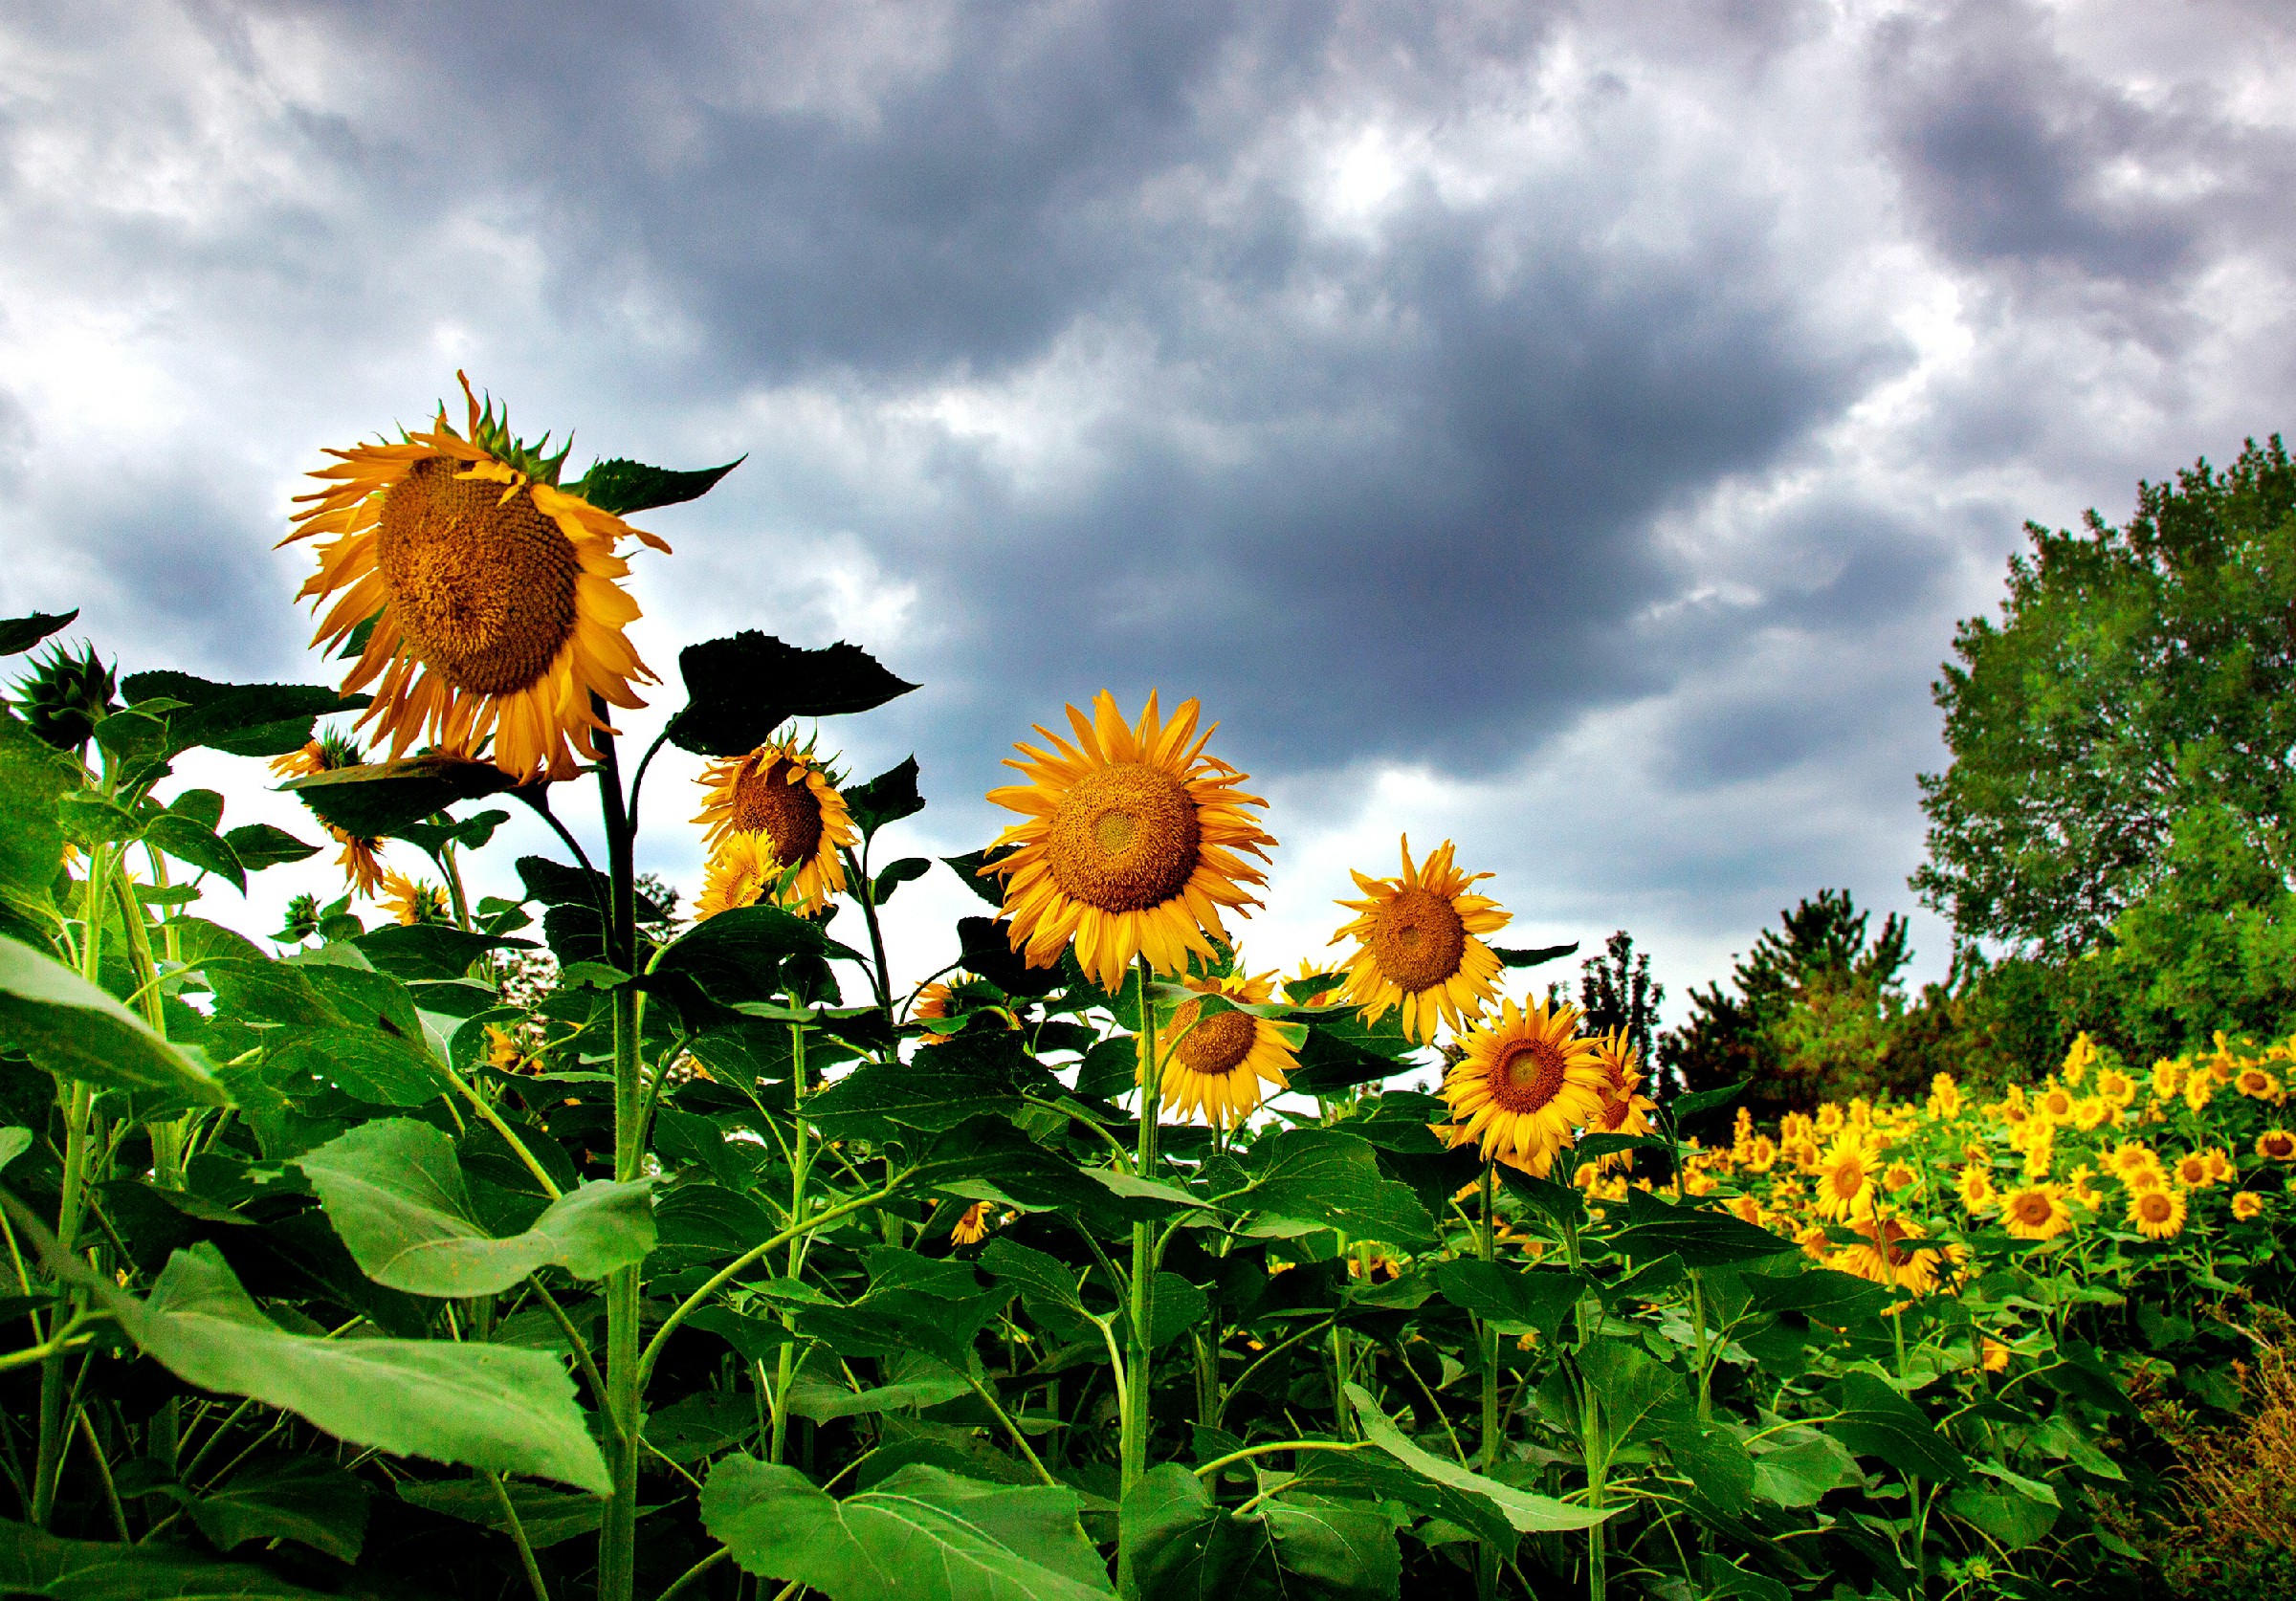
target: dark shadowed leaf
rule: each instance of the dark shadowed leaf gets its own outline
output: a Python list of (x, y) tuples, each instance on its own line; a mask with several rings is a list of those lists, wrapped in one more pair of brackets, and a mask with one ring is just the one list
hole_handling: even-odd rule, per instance
[(1242, 1601), (1338, 1601), (1342, 1598), (1393, 1598), (1400, 1594), (1401, 1556), (1395, 1537), (1395, 1520), (1373, 1502), (1290, 1491), (1241, 1515), (1219, 1506), (1195, 1474), (1174, 1462), (1152, 1469), (1122, 1501), (1120, 1535), (1143, 1601), (1206, 1601), (1217, 1596)]
[(444, 924), (384, 925), (348, 941), (364, 953), (377, 970), (403, 980), (443, 980), (459, 978), (480, 955), (497, 949), (533, 949), (533, 942), (480, 934)]
[(983, 876), (981, 869), (1009, 854), (1012, 847), (991, 848), (942, 859), (975, 895), (992, 906), (1002, 907), (1004, 897), (1001, 879), (992, 874)]
[(334, 770), (296, 779), (279, 787), (298, 795), (322, 822), (359, 838), (373, 839), (393, 835), (407, 825), (417, 823), (455, 802), (503, 792), (516, 785), (511, 776), (489, 764), (432, 755)]
[(1575, 941), (1567, 944), (1542, 948), (1513, 949), (1495, 947), (1490, 948), (1505, 967), (1512, 969), (1529, 968), (1571, 955), (1578, 950), (1578, 943)]
[(1967, 1477), (1967, 1463), (1959, 1452), (1933, 1428), (1921, 1411), (1879, 1377), (1854, 1369), (1842, 1377), (1842, 1414), (1824, 1426), (1824, 1432), (1858, 1455), (1875, 1457), (1905, 1473), (1937, 1480), (1961, 1480)]
[[(602, 1525), (607, 1499), (506, 1480), (503, 1486), (531, 1546), (540, 1549), (595, 1531)], [(440, 1480), (401, 1480), (396, 1488), (400, 1499), (411, 1504), (505, 1534), (510, 1530), (495, 1487), (481, 1479)]]
[(1644, 1191), (1629, 1192), (1626, 1229), (1616, 1240), (1619, 1249), (1641, 1260), (1675, 1253), (1690, 1267), (1715, 1266), (1799, 1250), (1797, 1244), (1724, 1212), (1669, 1204)]
[(17, 654), (28, 650), (44, 639), (69, 625), (78, 615), (78, 608), (63, 614), (33, 613), (25, 617), (0, 620), (0, 655)]
[(152, 700), (172, 700), (185, 705), (167, 713), (167, 749), (170, 753), (202, 746), (246, 757), (273, 757), (294, 752), (312, 740), (316, 717), (335, 713), (360, 710), (370, 704), (367, 695), (342, 696), (328, 688), (305, 685), (238, 685), (215, 683), (175, 670), (134, 673), (122, 680), (121, 691), (130, 705)]
[(1366, 1440), (1416, 1475), (1459, 1493), (1475, 1498), (1496, 1510), (1512, 1528), (1520, 1533), (1579, 1530), (1605, 1521), (1617, 1508), (1596, 1509), (1520, 1490), (1440, 1458), (1413, 1443), (1360, 1386), (1349, 1384), (1344, 1391)]
[(1344, 1231), (1353, 1239), (1404, 1246), (1430, 1239), (1434, 1225), (1426, 1210), (1408, 1186), (1381, 1175), (1376, 1149), (1361, 1137), (1335, 1129), (1305, 1128), (1287, 1130), (1260, 1142), (1251, 1149), (1253, 1187), (1240, 1204), (1259, 1214)]
[(693, 500), (705, 494), (744, 460), (745, 456), (721, 466), (700, 470), (667, 470), (619, 458), (597, 461), (569, 491), (602, 510), (622, 516)]
[(1533, 1329), (1551, 1339), (1586, 1286), (1586, 1282), (1563, 1268), (1536, 1268), (1526, 1270), (1503, 1263), (1459, 1259), (1442, 1262), (1437, 1269), (1437, 1283), (1444, 1299), (1512, 1334)]
[(188, 1509), (203, 1534), (219, 1549), (226, 1551), (255, 1539), (292, 1539), (345, 1563), (357, 1562), (367, 1524), (368, 1492), (359, 1478), (324, 1458), (312, 1456), (277, 1456), (261, 1458), (237, 1472), (216, 1491), (190, 1499)]
[(145, 844), (196, 867), (218, 874), (245, 892), (245, 867), (231, 845), (210, 827), (191, 818), (170, 810), (149, 820), (142, 835)]
[(307, 860), (318, 853), (319, 847), (308, 844), (283, 830), (268, 823), (255, 823), (233, 827), (222, 836), (224, 842), (248, 871)]
[(27, 905), (45, 903), (61, 864), (64, 836), (56, 812), (57, 802), (80, 782), (69, 758), (38, 737), (14, 714), (0, 712), (0, 898)]
[(135, 1546), (64, 1539), (11, 1521), (0, 1520), (0, 1593), (46, 1597), (50, 1601), (320, 1601), (320, 1593), (289, 1584), (252, 1565), (213, 1561), (177, 1546), (154, 1544)]
[(850, 813), (866, 839), (887, 824), (914, 815), (924, 809), (925, 802), (918, 790), (919, 770), (914, 756), (861, 784), (849, 786), (842, 793)]
[(689, 704), (672, 718), (666, 731), (672, 742), (695, 754), (718, 757), (742, 755), (762, 744), (784, 723), (795, 717), (816, 718), (869, 711), (918, 687), (891, 674), (862, 648), (844, 642), (814, 649), (801, 648), (752, 629), (731, 637), (690, 646), (680, 653), (680, 669), (689, 695)]

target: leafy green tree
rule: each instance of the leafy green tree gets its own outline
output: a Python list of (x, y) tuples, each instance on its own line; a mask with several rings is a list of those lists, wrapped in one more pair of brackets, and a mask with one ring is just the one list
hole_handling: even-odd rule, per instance
[(1954, 926), (1957, 940), (2053, 973), (2045, 997), (2020, 991), (2027, 1005), (2045, 1000), (2059, 1035), (2086, 1026), (2136, 1053), (2175, 1049), (2220, 1028), (2275, 1034), (2296, 1020), (2290, 822), (2296, 804), (2296, 471), (2277, 435), (2219, 472), (2203, 460), (2170, 483), (2140, 483), (2135, 515), (2114, 528), (2091, 511), (2078, 534), (2028, 525), (2032, 550), (2013, 560), (2000, 616), (1965, 621), (1935, 691), (1953, 760), (1945, 772), (1921, 779), (1930, 855), (1911, 884)]
[(1603, 952), (1581, 965), (1580, 1006), (1589, 1032), (1623, 1031), (1629, 1044), (1639, 1051), (1645, 1064), (1654, 1064), (1658, 1012), (1665, 996), (1665, 986), (1652, 977), (1648, 953), (1635, 951), (1632, 936), (1622, 929), (1607, 938)]

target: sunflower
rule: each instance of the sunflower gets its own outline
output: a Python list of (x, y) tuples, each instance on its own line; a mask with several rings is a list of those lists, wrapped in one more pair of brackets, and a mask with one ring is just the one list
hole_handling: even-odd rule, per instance
[(2275, 1075), (2261, 1067), (2251, 1065), (2241, 1070), (2233, 1081), (2235, 1088), (2242, 1095), (2258, 1100), (2270, 1099), (2280, 1094), (2281, 1086)]
[(1465, 1054), (1446, 1073), (1441, 1091), (1451, 1108), (1458, 1143), (1477, 1142), (1486, 1159), (1503, 1159), (1543, 1174), (1555, 1152), (1570, 1141), (1573, 1129), (1586, 1126), (1601, 1116), (1605, 1080), (1597, 1041), (1577, 1035), (1579, 1012), (1566, 1003), (1535, 1002), (1521, 1010), (1508, 1000), (1494, 1023), (1473, 1025), (1460, 1042)]
[(1932, 1117), (1941, 1121), (1949, 1121), (1960, 1114), (1963, 1105), (1963, 1095), (1950, 1074), (1939, 1072), (1933, 1076), (1927, 1105)]
[(395, 870), (388, 870), (383, 875), (381, 902), (400, 925), (445, 924), (451, 920), (444, 890), (437, 886), (408, 878)]
[(2163, 1172), (2158, 1156), (2148, 1147), (2138, 1142), (2124, 1142), (2113, 1149), (2105, 1158), (2108, 1170), (2125, 1184), (2129, 1184), (2134, 1177), (2148, 1172), (2157, 1173)]
[(1487, 897), (1466, 893), (1471, 884), (1491, 875), (1459, 873), (1453, 863), (1453, 845), (1447, 840), (1414, 868), (1406, 836), (1402, 837), (1401, 878), (1377, 881), (1358, 871), (1352, 875), (1368, 899), (1337, 903), (1360, 914), (1334, 934), (1331, 944), (1354, 936), (1359, 945), (1348, 963), (1346, 987), (1336, 998), (1363, 1007), (1370, 1021), (1400, 1005), (1405, 1035), (1423, 1042), (1432, 1041), (1439, 1020), (1459, 1030), (1480, 1015), (1492, 998), (1502, 962), (1478, 936), (1505, 927), (1511, 917)]
[(2064, 1193), (2067, 1199), (2080, 1204), (2087, 1211), (2095, 1212), (2104, 1204), (2104, 1194), (2095, 1188), (2093, 1172), (2086, 1164), (2074, 1167), (2066, 1178)]
[(975, 1202), (961, 1215), (954, 1225), (950, 1237), (952, 1243), (958, 1245), (976, 1244), (985, 1239), (989, 1231), (989, 1202)]
[(2055, 1238), (2071, 1228), (2071, 1214), (2062, 1188), (2052, 1184), (2032, 1184), (2009, 1192), (2001, 1200), (2001, 1219), (2011, 1238), (2029, 1240), (2047, 1240)]
[[(1297, 1066), (1294, 1053), (1277, 1023), (1233, 1009), (1203, 1017), (1202, 1002), (1190, 1000), (1180, 1005), (1159, 1036), (1161, 1103), (1178, 1117), (1200, 1112), (1206, 1122), (1224, 1128), (1239, 1125), (1262, 1102), (1264, 1083), (1284, 1088), (1289, 1069)], [(1241, 976), (1185, 979), (1187, 988), (1249, 1004), (1267, 1003), (1272, 997), (1274, 974), (1251, 977)]]
[(2102, 1096), (2091, 1095), (2080, 1099), (2074, 1104), (2071, 1121), (2073, 1128), (2082, 1132), (2092, 1132), (2109, 1119), (2113, 1108)]
[(2234, 1176), (2234, 1168), (2228, 1153), (2220, 1147), (2208, 1147), (2200, 1153), (2206, 1167), (2208, 1181), (2211, 1185), (2226, 1182)]
[[(1648, 1114), (1656, 1110), (1655, 1103), (1639, 1092), (1642, 1082), (1640, 1048), (1627, 1042), (1623, 1030), (1612, 1030), (1596, 1039), (1596, 1060), (1603, 1074), (1601, 1109), (1585, 1127), (1585, 1132), (1631, 1136), (1648, 1135), (1654, 1129)], [(1618, 1151), (1601, 1158), (1605, 1167), (1632, 1168), (1633, 1152)], [(1711, 1154), (1719, 1164), (1732, 1160), (1730, 1152), (1718, 1151)]]
[(654, 681), (623, 634), (640, 611), (618, 582), (629, 572), (615, 546), (630, 537), (667, 553), (661, 540), (556, 486), (564, 452), (551, 458), (511, 435), (507, 413), (480, 404), (459, 373), (469, 407), (466, 430), (457, 434), (441, 407), (431, 431), (327, 452), (340, 463), (311, 473), (328, 487), (296, 498), (310, 502), (282, 544), (315, 536), (335, 536), (319, 549), (319, 569), (299, 593), (320, 604), (335, 596), (313, 644), (334, 646), (372, 621), (363, 651), (342, 686), (345, 694), (374, 685), (374, 701), (360, 720), (387, 736), (394, 758), (421, 739), (456, 752), (473, 752), (491, 735), (493, 763), (523, 780), (573, 777), (576, 755), (596, 759), (595, 733), (611, 733), (593, 703), (641, 707), (631, 684)]
[(2159, 1058), (2152, 1064), (2150, 1073), (2151, 1089), (2154, 1098), (2166, 1101), (2176, 1094), (2184, 1070), (2184, 1064), (2179, 1060)]
[[(294, 751), (273, 758), (268, 765), (275, 775), (289, 779), (362, 765), (366, 760), (356, 742), (331, 730)], [(357, 837), (333, 824), (321, 824), (342, 848), (336, 862), (351, 892), (372, 898), (380, 892), (386, 871), (380, 859), (382, 844), (378, 839)]]
[(1017, 744), (1025, 760), (1005, 760), (1030, 782), (989, 791), (989, 801), (1026, 815), (995, 842), (1012, 849), (980, 871), (1002, 876), (1012, 946), (1034, 967), (1052, 966), (1072, 938), (1078, 964), (1107, 991), (1115, 992), (1137, 954), (1159, 974), (1184, 973), (1189, 953), (1211, 958), (1214, 941), (1227, 942), (1220, 910), (1259, 905), (1245, 887), (1264, 884), (1266, 872), (1243, 858), (1266, 859), (1275, 843), (1245, 808), (1267, 803), (1235, 788), (1248, 776), (1203, 753), (1213, 728), (1197, 735), (1200, 703), (1189, 699), (1165, 722), (1152, 691), (1137, 727), (1126, 724), (1112, 694), (1100, 692), (1090, 719), (1073, 705), (1067, 709), (1076, 743), (1036, 727), (1058, 754)]
[(1835, 1138), (1821, 1158), (1821, 1173), (1815, 1204), (1820, 1214), (1830, 1220), (1867, 1217), (1873, 1208), (1878, 1162), (1877, 1154), (1862, 1135), (1846, 1132)]
[(1957, 1186), (1957, 1193), (1965, 1210), (1973, 1214), (1978, 1214), (1991, 1209), (1997, 1203), (1998, 1195), (1989, 1173), (1981, 1166), (1972, 1165), (1963, 1171)]
[(2174, 1175), (2178, 1185), (2188, 1189), (2207, 1188), (2215, 1182), (2206, 1153), (2202, 1151), (2189, 1151), (2177, 1159), (2174, 1166)]
[(1938, 1246), (1915, 1246), (1907, 1242), (1926, 1237), (1921, 1225), (1910, 1219), (1870, 1217), (1852, 1226), (1865, 1241), (1837, 1253), (1835, 1263), (1841, 1270), (1888, 1287), (1922, 1294), (1936, 1288), (1942, 1251)]
[(2126, 1215), (2127, 1221), (2147, 1239), (2158, 1240), (2171, 1238), (2181, 1232), (2187, 1218), (2187, 1203), (2182, 1191), (2163, 1186), (2140, 1191), (2130, 1196)]
[(2107, 1067), (2099, 1072), (2095, 1086), (2097, 1095), (2114, 1108), (2125, 1108), (2133, 1101), (2137, 1088), (2136, 1082), (2127, 1073), (2118, 1068)]
[(2196, 1114), (2205, 1109), (2217, 1090), (2218, 1081), (2207, 1073), (2195, 1072), (2186, 1079), (2183, 1088), (2183, 1098), (2188, 1108)]
[(1891, 1161), (1883, 1171), (1881, 1181), (1884, 1187), (1893, 1193), (1905, 1190), (1914, 1185), (1918, 1176), (1914, 1169), (1908, 1163), (1901, 1159)]
[(2276, 1128), (2264, 1130), (2257, 1138), (2254, 1149), (2259, 1156), (2268, 1160), (2283, 1162), (2296, 1160), (2296, 1134), (2286, 1129)]
[(1745, 1164), (1750, 1171), (1756, 1173), (1767, 1173), (1776, 1163), (1778, 1157), (1778, 1151), (1776, 1142), (1768, 1134), (1756, 1134), (1750, 1143)]
[(2231, 1197), (2231, 1208), (2234, 1218), (2239, 1221), (2251, 1220), (2260, 1216), (2263, 1208), (2263, 1198), (2258, 1193), (2247, 1191), (2240, 1191)]
[(799, 868), (786, 903), (791, 910), (810, 915), (847, 887), (840, 851), (859, 842), (846, 803), (824, 765), (791, 737), (767, 743), (741, 757), (712, 763), (698, 779), (710, 793), (701, 812), (692, 821), (706, 825), (706, 842), (715, 850), (739, 832), (758, 835), (764, 851), (783, 866)]
[(2011, 1355), (2011, 1347), (1988, 1335), (1982, 1338), (1981, 1354), (1981, 1364), (1984, 1371), (1991, 1373), (2007, 1370)]
[(695, 917), (697, 922), (732, 909), (748, 906), (775, 894), (785, 873), (783, 866), (774, 859), (770, 844), (762, 834), (738, 832), (728, 835), (712, 854), (706, 866), (704, 888), (695, 903)]
[(2071, 1120), (2076, 1099), (2069, 1090), (2061, 1085), (2052, 1085), (2044, 1088), (2034, 1104), (2036, 1114), (2054, 1123), (2064, 1123)]
[(2088, 1069), (2098, 1064), (2101, 1053), (2086, 1031), (2078, 1034), (2068, 1050), (2062, 1068), (2062, 1076), (2065, 1083), (2077, 1086), (2081, 1084)]

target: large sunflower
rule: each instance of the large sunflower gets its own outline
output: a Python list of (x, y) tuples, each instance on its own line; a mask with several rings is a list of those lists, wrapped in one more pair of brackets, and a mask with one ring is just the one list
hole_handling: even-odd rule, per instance
[(320, 603), (334, 596), (314, 643), (335, 645), (370, 621), (373, 627), (342, 688), (347, 693), (373, 686), (374, 702), (361, 717), (388, 738), (394, 758), (419, 741), (468, 754), (491, 737), (493, 763), (522, 779), (571, 778), (577, 755), (595, 759), (594, 732), (610, 732), (592, 703), (640, 707), (631, 683), (654, 681), (623, 634), (640, 611), (618, 582), (629, 571), (615, 546), (631, 537), (666, 552), (667, 544), (555, 485), (563, 451), (552, 458), (512, 437), (506, 416), (481, 405), (463, 379), (469, 409), (466, 432), (455, 432), (442, 407), (430, 431), (328, 452), (341, 463), (311, 473), (329, 487), (297, 498), (311, 502), (285, 541), (331, 535), (300, 594)]
[(1875, 1181), (1880, 1166), (1879, 1157), (1866, 1136), (1853, 1130), (1836, 1136), (1821, 1158), (1819, 1181), (1814, 1205), (1828, 1219), (1841, 1220), (1866, 1217), (1872, 1212), (1875, 1198)]
[(707, 825), (707, 842), (718, 849), (737, 832), (757, 835), (762, 852), (784, 867), (798, 866), (787, 904), (791, 910), (809, 914), (847, 887), (840, 850), (859, 842), (846, 803), (823, 764), (789, 738), (763, 744), (745, 756), (713, 763), (699, 777), (710, 796), (694, 822)]
[(1005, 760), (1030, 781), (989, 791), (989, 801), (1025, 815), (995, 842), (1011, 849), (981, 871), (1002, 876), (1011, 941), (1031, 966), (1049, 967), (1072, 939), (1078, 964), (1107, 991), (1116, 991), (1135, 956), (1144, 954), (1158, 973), (1183, 973), (1190, 952), (1211, 958), (1213, 940), (1227, 941), (1220, 910), (1259, 905), (1245, 887), (1264, 884), (1265, 872), (1243, 858), (1266, 858), (1274, 842), (1245, 808), (1267, 803), (1237, 789), (1248, 776), (1203, 753), (1213, 728), (1197, 733), (1200, 703), (1189, 699), (1165, 722), (1152, 691), (1137, 726), (1127, 725), (1112, 694), (1100, 692), (1091, 717), (1069, 706), (1074, 744), (1038, 725), (1037, 731), (1058, 754), (1017, 744), (1025, 760)]
[(2069, 1229), (2073, 1221), (2063, 1189), (2055, 1184), (2042, 1183), (2024, 1186), (2006, 1194), (2001, 1202), (2002, 1221), (2010, 1237), (2020, 1239), (2042, 1241), (2056, 1238)]
[(2146, 1238), (2156, 1240), (2172, 1238), (2182, 1231), (2188, 1216), (2187, 1202), (2182, 1190), (2165, 1187), (2137, 1191), (2130, 1195), (2126, 1214), (2126, 1220)]
[(1368, 899), (1337, 903), (1360, 914), (1333, 936), (1332, 944), (1353, 935), (1359, 943), (1348, 965), (1346, 985), (1333, 997), (1362, 1007), (1371, 1020), (1400, 1005), (1404, 1033), (1423, 1042), (1432, 1041), (1438, 1022), (1446, 1020), (1456, 1031), (1480, 1015), (1492, 997), (1502, 962), (1477, 935), (1495, 932), (1511, 919), (1488, 897), (1467, 893), (1469, 885), (1491, 874), (1463, 874), (1454, 866), (1452, 843), (1446, 841), (1415, 868), (1403, 836), (1401, 878), (1381, 880), (1352, 874)]
[(1575, 1130), (1601, 1117), (1605, 1078), (1595, 1039), (1578, 1036), (1578, 1012), (1568, 1004), (1537, 1002), (1520, 1011), (1509, 1000), (1494, 1022), (1473, 1026), (1461, 1041), (1465, 1055), (1447, 1070), (1442, 1091), (1453, 1114), (1456, 1143), (1476, 1142), (1486, 1159), (1501, 1159), (1544, 1174), (1556, 1151), (1569, 1143)]
[[(1282, 1089), (1297, 1059), (1278, 1027), (1268, 1020), (1233, 1009), (1203, 1018), (1200, 1001), (1182, 1002), (1159, 1036), (1161, 1104), (1177, 1117), (1199, 1111), (1208, 1123), (1226, 1128), (1239, 1124), (1262, 1102), (1264, 1082)], [(1256, 977), (1189, 978), (1186, 987), (1247, 1003), (1265, 1003), (1272, 998), (1272, 973)]]

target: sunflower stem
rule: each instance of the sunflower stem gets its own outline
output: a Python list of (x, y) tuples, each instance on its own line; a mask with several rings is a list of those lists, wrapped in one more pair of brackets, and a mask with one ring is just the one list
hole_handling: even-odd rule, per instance
[[(634, 1266), (613, 1272), (607, 1283), (607, 1384), (612, 1405), (607, 1434), (613, 1450), (613, 1487), (600, 1539), (598, 1601), (634, 1601), (638, 1449), (636, 1423), (640, 1410), (640, 1269)], [(635, 941), (633, 843), (611, 735), (595, 735), (602, 821), (607, 840), (611, 904), (607, 931), (607, 959), (626, 973), (633, 968)], [(612, 992), (616, 1181), (634, 1182), (643, 1168), (644, 1085), (640, 1069), (638, 995), (625, 984)], [(593, 707), (602, 722), (607, 712), (603, 701), (593, 695)], [(561, 836), (574, 844), (561, 825)]]
[[(1482, 1371), (1480, 1470), (1488, 1476), (1497, 1459), (1500, 1429), (1499, 1383), (1496, 1330), (1485, 1319), (1477, 1318)], [(1492, 1162), (1485, 1160), (1480, 1177), (1480, 1223), (1477, 1239), (1480, 1260), (1487, 1263), (1495, 1261), (1495, 1203)], [(1497, 1593), (1500, 1552), (1487, 1541), (1478, 1547), (1478, 1593), (1483, 1601), (1490, 1601)]]
[[(1133, 1224), (1133, 1259), (1130, 1290), (1128, 1376), (1121, 1442), (1121, 1485), (1127, 1493), (1145, 1475), (1150, 1425), (1151, 1342), (1157, 1249), (1153, 1225), (1144, 1221)], [(1137, 962), (1138, 1047), (1141, 1081), (1137, 1171), (1143, 1177), (1153, 1176), (1158, 1157), (1157, 1136), (1160, 1108), (1160, 1086), (1154, 1013), (1149, 992), (1150, 969), (1145, 954)]]

